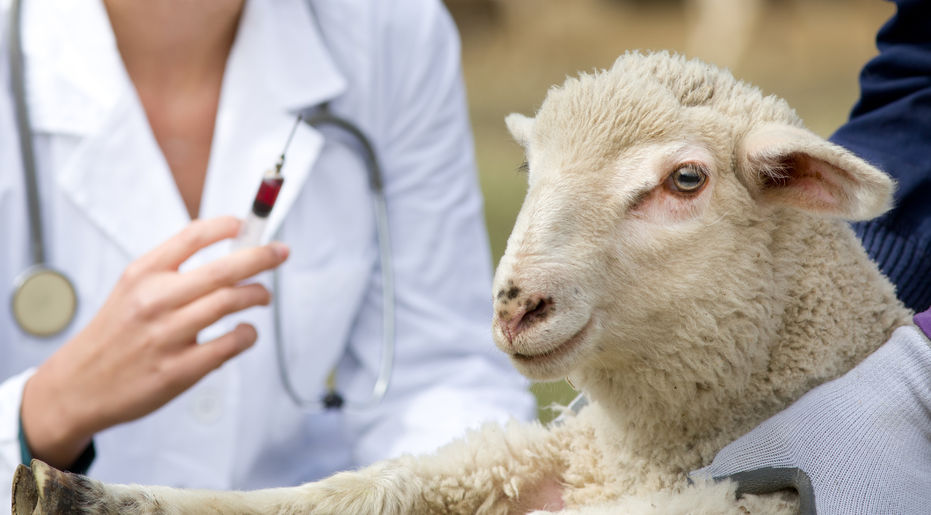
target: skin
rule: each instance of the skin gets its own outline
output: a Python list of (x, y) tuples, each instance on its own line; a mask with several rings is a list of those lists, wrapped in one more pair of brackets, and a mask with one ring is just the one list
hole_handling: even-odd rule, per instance
[(156, 139), (167, 161), (190, 216), (195, 219), (199, 210), (226, 61), (233, 43), (244, 2), (240, 0), (218, 0), (207, 2), (191, 0), (164, 0), (156, 2), (141, 2), (130, 0), (106, 0), (105, 5), (125, 68), (136, 89)]
[[(288, 247), (279, 243), (239, 251), (182, 274), (177, 267), (202, 248), (237, 234), (241, 223), (230, 216), (206, 220), (194, 220), (186, 229), (130, 264), (93, 320), (40, 366), (25, 386), (21, 410), (22, 427), (33, 456), (61, 469), (71, 465), (98, 431), (148, 415), (187, 389), (210, 372), (251, 346), (258, 337), (254, 328), (245, 324), (214, 340), (198, 345), (197, 333), (224, 316), (257, 305), (269, 304), (270, 293), (259, 284), (237, 285), (243, 280), (279, 265), (288, 257)], [(166, 158), (182, 198), (192, 219), (198, 216), (224, 70), (243, 5), (243, 0), (212, 1), (164, 0), (157, 2), (106, 0), (105, 5), (126, 70), (137, 91), (158, 144)]]

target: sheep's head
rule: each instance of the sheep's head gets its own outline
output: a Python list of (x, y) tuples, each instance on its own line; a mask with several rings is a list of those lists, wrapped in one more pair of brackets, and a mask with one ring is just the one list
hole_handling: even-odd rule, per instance
[[(625, 54), (609, 70), (571, 80), (551, 90), (534, 119), (515, 114), (506, 120), (513, 137), (526, 149), (529, 190), (495, 276), (495, 341), (521, 372), (533, 379), (550, 380), (570, 375), (583, 381), (599, 370), (610, 373), (648, 368), (698, 381), (709, 372), (708, 360), (717, 361), (720, 374), (747, 374), (739, 364), (765, 365), (765, 350), (753, 344), (770, 336), (780, 310), (769, 248), (781, 213), (804, 213), (851, 220), (875, 217), (889, 207), (893, 185), (887, 176), (846, 151), (805, 130), (792, 110), (779, 98), (762, 96), (757, 90), (708, 65), (664, 54)], [(699, 353), (682, 347), (687, 345), (708, 347)]]

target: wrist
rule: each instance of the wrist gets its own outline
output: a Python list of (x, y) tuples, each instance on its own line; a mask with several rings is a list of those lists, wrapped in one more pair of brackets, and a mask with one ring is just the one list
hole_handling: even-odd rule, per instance
[(53, 381), (48, 380), (55, 376), (44, 369), (43, 365), (25, 384), (20, 411), (20, 426), (23, 439), (30, 455), (60, 469), (66, 469), (82, 455), (91, 443), (93, 432), (82, 429), (75, 412), (71, 409), (74, 404), (68, 401), (67, 393), (56, 387)]

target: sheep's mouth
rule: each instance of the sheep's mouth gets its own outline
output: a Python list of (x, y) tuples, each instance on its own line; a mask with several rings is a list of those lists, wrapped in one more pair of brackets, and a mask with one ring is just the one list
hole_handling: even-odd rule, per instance
[(579, 346), (584, 339), (592, 322), (591, 318), (583, 327), (571, 337), (563, 342), (543, 352), (536, 354), (531, 354), (515, 353), (510, 356), (517, 361), (524, 364), (539, 364), (554, 361), (564, 356)]

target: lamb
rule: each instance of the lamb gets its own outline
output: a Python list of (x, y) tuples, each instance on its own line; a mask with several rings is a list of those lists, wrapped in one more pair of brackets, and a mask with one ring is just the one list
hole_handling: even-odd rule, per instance
[(522, 373), (537, 381), (568, 377), (591, 400), (589, 405), (557, 426), (512, 423), (504, 427), (490, 425), (427, 456), (407, 456), (297, 487), (247, 492), (215, 492), (104, 484), (55, 470), (40, 462), (19, 469), (14, 480), (14, 513), (50, 513), (79, 506), (87, 513), (171, 513), (212, 511), (258, 513), (522, 513), (536, 509), (562, 509), (567, 513), (786, 513), (798, 510), (792, 493), (737, 497), (734, 483), (688, 482), (687, 473), (710, 463), (717, 451), (815, 386), (844, 373), (883, 343), (897, 327), (910, 324), (910, 312), (896, 299), (894, 289), (871, 262), (845, 221), (875, 217), (890, 207), (892, 180), (855, 156), (807, 131), (790, 106), (708, 65), (666, 53), (626, 53), (609, 69), (571, 79), (549, 91), (534, 119), (513, 113), (506, 120), (512, 135), (526, 149), (529, 189), (494, 279), (494, 339)]

